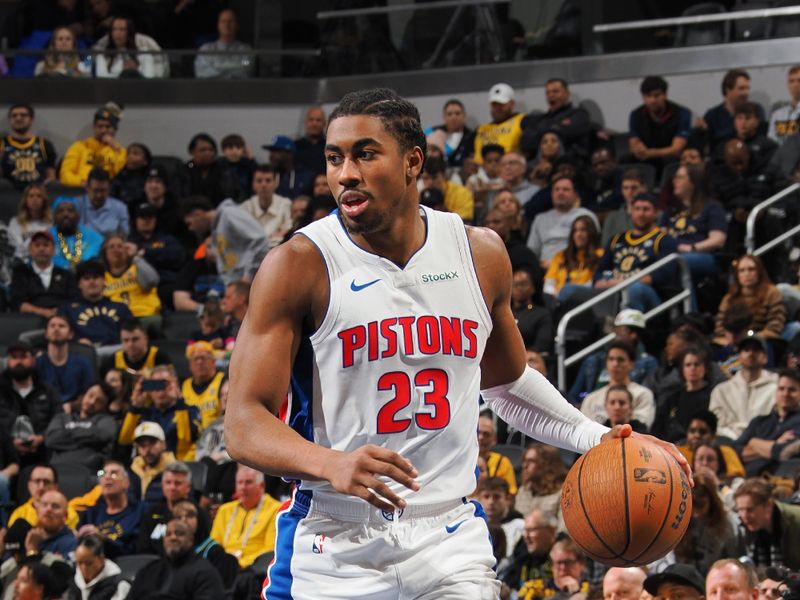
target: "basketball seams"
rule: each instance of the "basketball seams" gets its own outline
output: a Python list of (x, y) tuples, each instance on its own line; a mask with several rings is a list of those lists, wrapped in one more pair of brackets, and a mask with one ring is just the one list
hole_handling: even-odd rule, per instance
[(625, 438), (621, 438), (622, 472), (624, 495), (625, 536), (626, 542), (624, 547), (619, 553), (619, 557), (621, 559), (630, 546), (631, 540), (630, 510), (627, 465), (627, 458), (626, 453)]
[(637, 560), (648, 552), (658, 540), (665, 526), (670, 518), (670, 513), (673, 501), (674, 489), (674, 479), (672, 467), (669, 456), (661, 448), (656, 446), (664, 459), (666, 464), (666, 470), (669, 475), (669, 491), (668, 495), (669, 501), (661, 524), (656, 534), (650, 544), (636, 556), (631, 559), (633, 562)]
[(584, 517), (586, 523), (600, 543), (611, 553), (611, 556), (605, 557), (590, 551), (578, 542), (573, 535), (573, 540), (588, 553), (599, 559), (604, 560), (618, 559), (625, 560), (621, 555), (614, 552), (614, 551), (599, 534), (595, 528), (590, 518), (583, 500), (582, 485), (582, 474), (585, 463), (585, 454), (580, 459), (580, 464), (577, 476), (577, 481), (578, 497)]

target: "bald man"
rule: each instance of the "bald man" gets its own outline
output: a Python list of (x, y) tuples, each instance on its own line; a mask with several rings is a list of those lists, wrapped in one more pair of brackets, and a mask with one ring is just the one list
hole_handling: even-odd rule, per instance
[(51, 552), (69, 560), (77, 545), (77, 540), (73, 532), (67, 525), (67, 500), (63, 493), (56, 490), (52, 490), (44, 493), (36, 505), (38, 520), (37, 526), (30, 530), (25, 541), (26, 553)]
[(603, 596), (604, 600), (639, 600), (643, 590), (643, 586), (646, 575), (642, 569), (635, 567), (624, 568), (612, 567), (607, 572), (603, 580)]

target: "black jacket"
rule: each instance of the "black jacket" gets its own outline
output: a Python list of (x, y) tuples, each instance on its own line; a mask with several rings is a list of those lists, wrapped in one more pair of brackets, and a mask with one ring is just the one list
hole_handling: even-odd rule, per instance
[(9, 432), (18, 416), (27, 415), (30, 419), (36, 434), (43, 434), (51, 420), (63, 410), (58, 392), (51, 385), (40, 380), (38, 375), (34, 373), (33, 378), (33, 389), (24, 400), (14, 388), (9, 377), (4, 373), (0, 378), (0, 427)]
[(533, 113), (525, 116), (521, 124), (523, 131), (519, 147), (528, 158), (534, 158), (538, 152), (540, 140), (544, 133), (550, 131), (557, 133), (561, 138), (564, 145), (564, 150), (577, 150), (577, 154), (587, 154), (591, 129), (591, 120), (588, 112), (584, 109), (568, 103), (558, 109), (539, 114)]
[(76, 297), (77, 293), (76, 283), (73, 275), (70, 271), (54, 266), (49, 287), (45, 289), (41, 280), (30, 265), (23, 263), (19, 263), (14, 267), (10, 292), (10, 298), (12, 309), (17, 311), (23, 302), (28, 302), (42, 308), (55, 308)]
[(224, 597), (222, 580), (216, 569), (207, 561), (194, 554), (194, 548), (172, 559), (162, 558), (147, 564), (141, 572), (147, 575), (135, 578), (128, 596), (128, 600), (218, 600)]

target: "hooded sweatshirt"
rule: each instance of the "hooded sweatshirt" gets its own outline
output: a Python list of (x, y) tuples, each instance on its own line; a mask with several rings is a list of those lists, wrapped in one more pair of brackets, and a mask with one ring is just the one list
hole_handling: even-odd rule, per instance
[(87, 583), (84, 579), (80, 569), (76, 569), (73, 583), (69, 591), (68, 600), (123, 600), (127, 595), (131, 585), (121, 577), (121, 568), (110, 560), (106, 559), (103, 569), (96, 577)]
[(232, 200), (228, 198), (217, 207), (211, 233), (211, 241), (214, 248), (217, 268), (226, 284), (243, 279), (252, 279), (260, 264), (269, 249), (269, 243), (259, 222)]

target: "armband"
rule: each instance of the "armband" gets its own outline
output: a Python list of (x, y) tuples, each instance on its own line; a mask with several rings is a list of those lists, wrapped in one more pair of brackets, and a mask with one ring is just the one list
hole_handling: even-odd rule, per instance
[(525, 434), (542, 442), (582, 454), (599, 443), (602, 435), (608, 432), (609, 428), (590, 419), (569, 403), (543, 375), (527, 365), (525, 370), (519, 378), (511, 383), (497, 386), (481, 391), (482, 397), (489, 407), (502, 419)]

